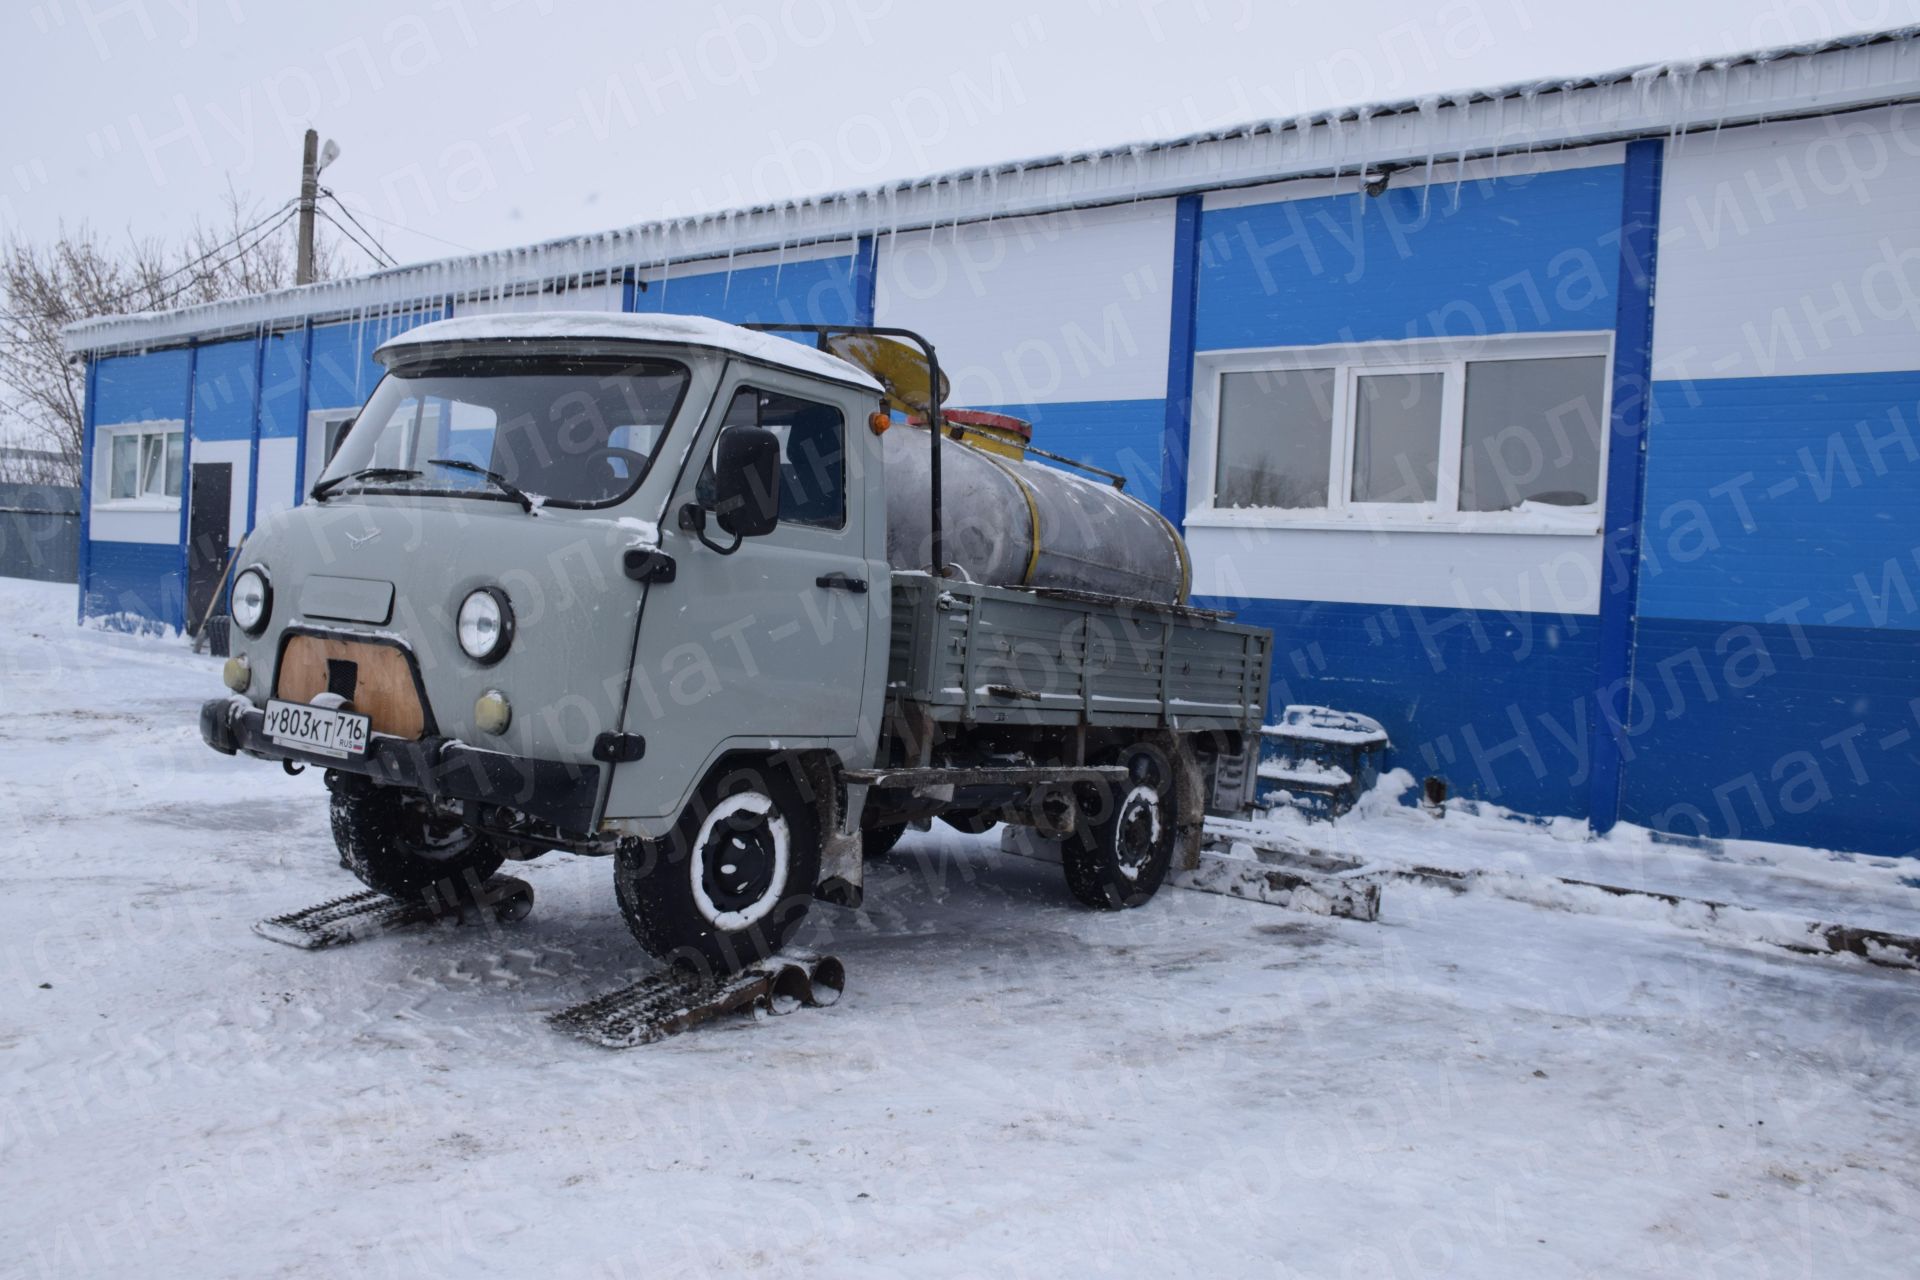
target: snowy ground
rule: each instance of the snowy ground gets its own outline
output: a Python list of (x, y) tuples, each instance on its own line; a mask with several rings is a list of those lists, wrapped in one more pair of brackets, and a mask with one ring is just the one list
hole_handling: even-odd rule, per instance
[[(197, 742), (194, 708), (218, 690), (217, 664), (169, 643), (76, 630), (70, 590), (0, 581), (0, 1106), (0, 1276), (827, 1275), (1912, 1276), (1920, 1247), (1920, 975), (1734, 943), (1656, 923), (1545, 911), (1496, 897), (1391, 885), (1380, 924), (1317, 919), (1224, 898), (1169, 891), (1144, 911), (1100, 916), (1071, 906), (1051, 866), (997, 855), (991, 838), (910, 835), (895, 861), (872, 872), (865, 911), (817, 910), (807, 940), (847, 959), (851, 990), (835, 1009), (723, 1026), (620, 1054), (557, 1037), (540, 1015), (631, 979), (638, 967), (602, 862), (554, 856), (524, 869), (540, 895), (532, 920), (505, 931), (436, 927), (312, 955), (262, 942), (250, 922), (348, 889), (333, 861), (318, 780), (212, 754)], [(1388, 817), (1352, 829), (1461, 856), (1464, 828)], [(1544, 834), (1486, 839), (1501, 858), (1604, 857)], [(1806, 893), (1879, 873), (1806, 866)]]

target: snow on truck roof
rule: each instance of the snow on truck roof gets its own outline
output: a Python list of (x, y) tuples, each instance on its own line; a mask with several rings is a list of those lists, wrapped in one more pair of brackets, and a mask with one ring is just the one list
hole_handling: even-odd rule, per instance
[(870, 374), (846, 361), (798, 341), (699, 316), (578, 312), (542, 312), (456, 318), (429, 323), (409, 330), (381, 344), (374, 356), (389, 367), (410, 349), (438, 343), (498, 340), (603, 340), (647, 342), (707, 348), (816, 377), (882, 391)]
[(981, 167), (877, 186), (670, 219), (156, 313), (94, 318), (68, 327), (63, 338), (69, 354), (137, 350), (325, 320), (366, 319), (397, 312), (595, 283), (669, 280), (692, 263), (729, 263), (739, 254), (854, 242), (976, 221), (1105, 206), (1312, 177), (1354, 177), (1367, 170), (1579, 147), (1911, 102), (1920, 79), (1920, 27), (1907, 27), (1733, 54), (1341, 107), (1163, 139)]

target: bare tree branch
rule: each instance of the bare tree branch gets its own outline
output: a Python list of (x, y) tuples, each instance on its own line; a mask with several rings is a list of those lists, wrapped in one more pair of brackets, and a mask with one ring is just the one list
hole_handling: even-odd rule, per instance
[[(64, 226), (50, 242), (37, 243), (15, 236), (0, 248), (0, 443), (22, 447), (0, 452), (0, 480), (79, 484), (83, 453), (84, 371), (67, 360), (59, 338), (66, 325), (98, 316), (161, 310), (289, 287), (295, 278), (295, 240), (289, 205), (264, 210), (229, 187), (221, 216), (211, 223), (200, 222), (176, 245), (127, 233), (124, 243), (109, 243), (84, 224), (72, 231)], [(341, 244), (316, 240), (316, 279), (332, 278), (344, 273)], [(48, 460), (21, 455), (22, 449), (53, 455)]]

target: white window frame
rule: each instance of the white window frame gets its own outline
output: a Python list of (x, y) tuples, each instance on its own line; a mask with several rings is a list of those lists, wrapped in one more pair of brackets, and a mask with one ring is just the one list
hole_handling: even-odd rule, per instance
[[(183, 494), (188, 484), (188, 469), (185, 463), (185, 421), (180, 419), (168, 420), (151, 420), (103, 425), (96, 429), (94, 446), (95, 468), (92, 507), (123, 511), (178, 511), (182, 503), (182, 495), (142, 492), (130, 497), (112, 497), (113, 457), (116, 440), (122, 437), (161, 437), (163, 486), (165, 437), (175, 435), (182, 436), (183, 462), (181, 484)], [(136, 481), (143, 482), (145, 470), (142, 466)]]
[[(1611, 418), (1613, 334), (1611, 330), (1545, 333), (1201, 352), (1196, 356), (1186, 523), (1191, 526), (1231, 528), (1354, 529), (1534, 534), (1597, 535), (1603, 527), (1608, 477), (1608, 435)], [(1474, 512), (1458, 511), (1467, 365), (1474, 362), (1603, 356), (1609, 376), (1603, 379), (1597, 500), (1592, 506), (1554, 510)], [(1321, 367), (1335, 370), (1327, 507), (1308, 509), (1257, 507), (1219, 508), (1214, 505), (1222, 378), (1229, 373), (1290, 372)], [(1351, 500), (1358, 378), (1374, 374), (1442, 373), (1443, 377), (1438, 484), (1434, 503), (1355, 502)]]

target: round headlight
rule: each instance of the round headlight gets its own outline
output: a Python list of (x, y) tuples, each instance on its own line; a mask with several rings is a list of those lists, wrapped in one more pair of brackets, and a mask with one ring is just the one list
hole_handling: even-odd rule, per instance
[(504, 593), (498, 589), (489, 587), (476, 590), (469, 594), (461, 605), (457, 620), (457, 633), (460, 646), (467, 656), (480, 663), (493, 663), (504, 655), (511, 641), (513, 628), (511, 608)]
[(271, 589), (265, 574), (257, 568), (249, 568), (238, 575), (234, 582), (231, 594), (231, 613), (235, 622), (249, 635), (257, 635), (264, 627), (270, 614), (271, 604)]

